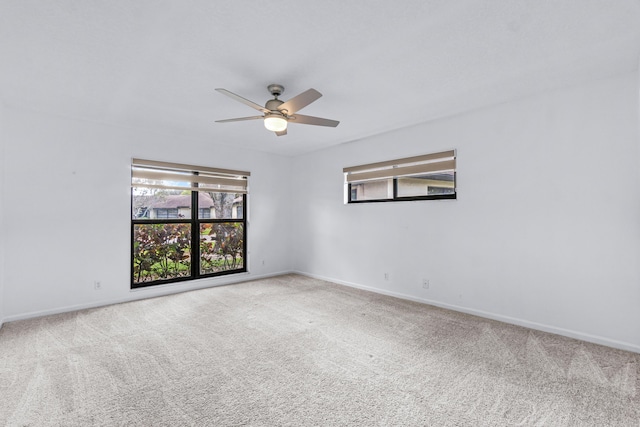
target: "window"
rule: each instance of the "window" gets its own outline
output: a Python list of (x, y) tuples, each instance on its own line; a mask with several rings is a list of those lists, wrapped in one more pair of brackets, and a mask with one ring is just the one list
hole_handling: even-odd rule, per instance
[(442, 152), (344, 168), (345, 182), (345, 203), (351, 203), (416, 200), (451, 199), (456, 199), (456, 150)]
[(246, 204), (249, 172), (186, 165), (137, 159), (132, 160), (132, 221), (131, 234), (132, 244), (131, 287), (136, 288), (246, 271)]
[(174, 219), (178, 218), (178, 209), (176, 208), (156, 208), (155, 211), (155, 218), (160, 219)]

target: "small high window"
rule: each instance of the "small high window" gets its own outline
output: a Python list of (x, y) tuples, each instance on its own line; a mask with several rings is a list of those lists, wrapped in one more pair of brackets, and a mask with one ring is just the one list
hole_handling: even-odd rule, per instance
[(456, 199), (456, 154), (455, 150), (447, 151), (344, 168), (345, 184), (345, 203), (351, 203), (443, 199)]

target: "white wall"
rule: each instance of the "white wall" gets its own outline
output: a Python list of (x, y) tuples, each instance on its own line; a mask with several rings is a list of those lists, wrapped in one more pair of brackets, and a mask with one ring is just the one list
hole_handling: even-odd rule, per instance
[(0, 328), (2, 327), (4, 319), (4, 251), (5, 239), (3, 214), (4, 210), (3, 191), (4, 172), (5, 168), (4, 159), (4, 150), (5, 142), (4, 144), (5, 135), (4, 137), (5, 119), (5, 108), (1, 101), (0, 103)]
[[(135, 299), (275, 274), (290, 271), (290, 158), (248, 151), (217, 144), (213, 141), (193, 141), (181, 137), (139, 131), (9, 109), (5, 113), (5, 194), (3, 198), (6, 234), (2, 240), (5, 246), (5, 321), (85, 307)], [(233, 169), (248, 170), (252, 173), (250, 183), (248, 244), (250, 273), (130, 291), (130, 161), (136, 157)], [(93, 290), (93, 280), (102, 281), (102, 290)]]
[[(293, 167), (296, 199), (294, 225), (295, 269), (302, 273), (448, 307), (528, 326), (640, 352), (640, 224), (640, 196), (638, 114), (638, 77), (636, 73), (543, 94), (347, 144), (295, 158)], [(458, 149), (458, 200), (343, 205), (343, 167), (453, 148)], [(422, 289), (421, 278), (430, 279), (430, 289)], [(390, 273), (390, 280), (385, 281), (384, 272)]]

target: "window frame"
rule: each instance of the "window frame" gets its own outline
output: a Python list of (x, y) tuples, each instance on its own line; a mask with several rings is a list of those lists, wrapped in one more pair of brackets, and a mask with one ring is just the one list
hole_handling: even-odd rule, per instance
[(398, 177), (390, 178), (393, 179), (393, 198), (381, 199), (357, 200), (352, 200), (352, 183), (348, 183), (348, 204), (368, 203), (391, 202), (409, 201), (428, 200), (447, 200), (445, 199), (453, 200), (457, 199), (457, 189), (455, 185), (456, 181), (456, 173), (454, 172), (454, 194), (441, 194), (417, 196), (397, 196), (398, 188)]
[[(198, 184), (194, 182), (194, 186), (189, 190), (191, 198), (190, 218), (144, 219), (134, 218), (132, 214), (134, 202), (133, 187), (131, 188), (129, 213), (131, 221), (130, 238), (130, 289), (135, 289), (191, 281), (206, 278), (245, 273), (248, 271), (247, 252), (247, 234), (248, 229), (247, 212), (248, 184), (246, 192), (241, 193), (227, 192), (242, 195), (241, 218), (198, 218), (200, 213)], [(191, 256), (190, 274), (186, 276), (135, 283), (135, 254), (134, 250), (135, 240), (135, 225), (143, 225), (162, 224), (189, 224), (191, 229), (190, 258)], [(200, 225), (208, 223), (233, 224), (242, 224), (243, 237), (242, 256), (242, 267), (235, 269), (202, 274), (201, 269), (200, 238)], [(197, 169), (194, 165), (192, 175), (198, 175)], [(245, 178), (248, 179), (249, 173), (245, 172)], [(216, 193), (215, 189), (211, 189), (210, 193)]]
[[(457, 199), (457, 171), (456, 162), (457, 154), (456, 150), (442, 152), (387, 161), (380, 162), (364, 165), (345, 168), (343, 170), (345, 181), (345, 204), (377, 203), (386, 202), (416, 201), (425, 200), (453, 200)], [(421, 163), (427, 165), (436, 163), (441, 160), (449, 158), (453, 160), (453, 167), (445, 170), (453, 170), (453, 193), (449, 194), (437, 194), (413, 196), (398, 196), (398, 179), (415, 176), (418, 174), (406, 174), (394, 175), (394, 168), (404, 167), (408, 164)], [(386, 179), (392, 180), (392, 197), (375, 199), (353, 200), (354, 189), (357, 195), (357, 188), (353, 188), (357, 184)], [(369, 170), (378, 172), (379, 171), (388, 170), (387, 175), (376, 179), (372, 179), (353, 182), (348, 182), (348, 174), (355, 172), (363, 172), (366, 174)]]

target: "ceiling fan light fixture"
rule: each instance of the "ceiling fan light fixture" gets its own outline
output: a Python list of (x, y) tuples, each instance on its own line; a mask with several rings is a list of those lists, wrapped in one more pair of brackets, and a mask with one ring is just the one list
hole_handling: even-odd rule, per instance
[(287, 127), (287, 121), (284, 117), (276, 115), (270, 115), (265, 117), (264, 122), (265, 128), (269, 130), (269, 131), (278, 132), (284, 131)]

